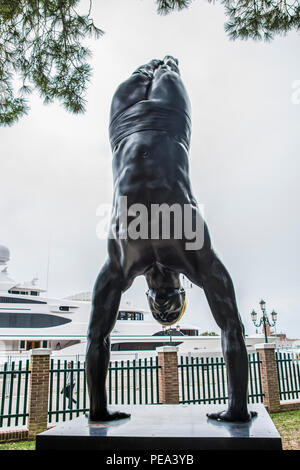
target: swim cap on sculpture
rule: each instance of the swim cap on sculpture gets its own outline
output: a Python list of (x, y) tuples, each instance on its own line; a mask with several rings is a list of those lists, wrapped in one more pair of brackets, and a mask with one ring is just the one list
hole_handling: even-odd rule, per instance
[(167, 326), (173, 325), (178, 322), (183, 315), (185, 311), (186, 305), (186, 297), (184, 289), (180, 288), (176, 289), (171, 287), (167, 288), (149, 289), (147, 293), (147, 296), (150, 309), (155, 320), (157, 320), (161, 324)]

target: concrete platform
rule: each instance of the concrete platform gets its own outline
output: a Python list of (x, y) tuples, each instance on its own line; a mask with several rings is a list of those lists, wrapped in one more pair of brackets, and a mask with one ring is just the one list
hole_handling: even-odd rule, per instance
[(87, 417), (82, 416), (58, 425), (51, 429), (38, 435), (36, 440), (37, 450), (101, 450), (105, 451), (162, 450), (190, 451), (195, 450), (281, 450), (281, 439), (271, 419), (263, 405), (249, 405), (249, 410), (257, 411), (258, 415), (248, 423), (227, 423), (210, 420), (205, 413), (225, 410), (226, 406), (222, 405), (191, 405), (127, 405), (111, 406), (110, 409), (131, 412), (131, 418), (125, 420), (106, 422), (89, 423)]

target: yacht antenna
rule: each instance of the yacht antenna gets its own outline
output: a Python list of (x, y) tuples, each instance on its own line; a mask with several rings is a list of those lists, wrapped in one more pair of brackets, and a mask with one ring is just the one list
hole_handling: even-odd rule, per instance
[(48, 249), (47, 264), (46, 281), (46, 290), (48, 293), (49, 277), (50, 260), (50, 253), (51, 237), (51, 233), (49, 234), (48, 243)]

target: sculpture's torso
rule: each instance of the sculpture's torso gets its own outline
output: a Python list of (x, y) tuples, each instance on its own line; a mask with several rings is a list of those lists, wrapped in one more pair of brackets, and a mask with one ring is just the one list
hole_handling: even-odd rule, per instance
[(146, 204), (157, 203), (173, 203), (188, 204), (192, 203), (192, 197), (189, 179), (189, 173), (188, 156), (187, 151), (183, 145), (173, 137), (162, 131), (149, 131), (137, 132), (126, 137), (120, 142), (113, 154), (113, 171), (115, 196), (127, 196), (129, 204), (138, 202)]

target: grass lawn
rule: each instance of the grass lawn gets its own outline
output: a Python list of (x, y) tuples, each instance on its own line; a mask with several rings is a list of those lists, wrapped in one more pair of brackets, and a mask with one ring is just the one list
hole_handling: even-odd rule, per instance
[(282, 445), (284, 450), (300, 450), (300, 410), (293, 410), (295, 411), (276, 413), (271, 414), (271, 417), (282, 439)]
[(0, 450), (35, 450), (35, 441), (19, 441), (17, 442), (12, 442), (4, 443), (0, 444)]

